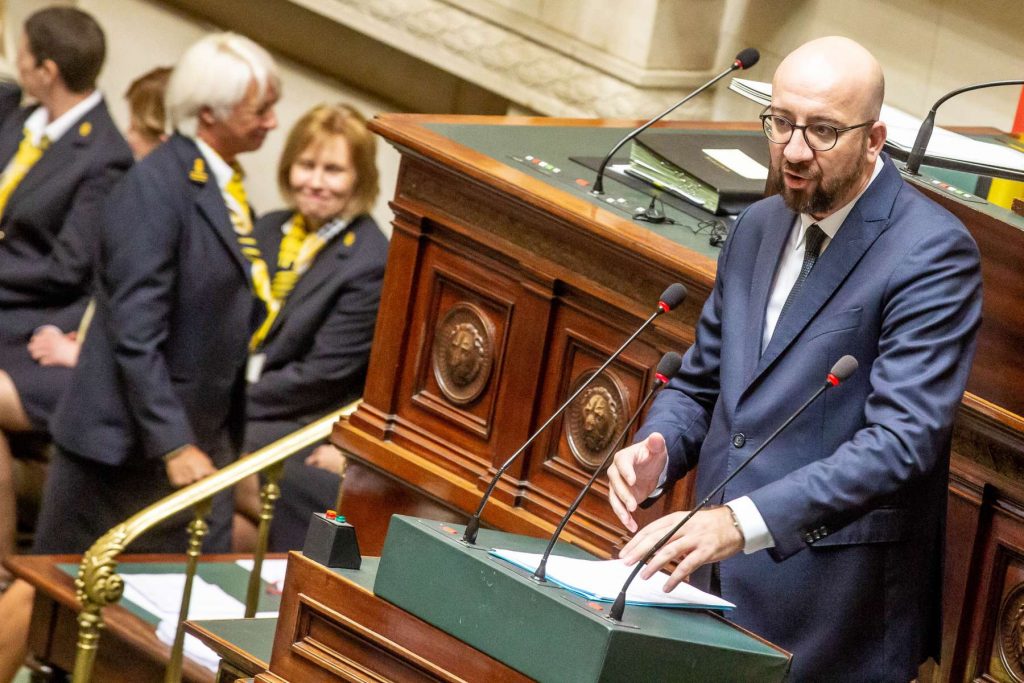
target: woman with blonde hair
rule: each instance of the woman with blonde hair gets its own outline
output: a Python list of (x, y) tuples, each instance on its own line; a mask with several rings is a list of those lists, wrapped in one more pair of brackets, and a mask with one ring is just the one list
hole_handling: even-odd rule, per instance
[[(278, 167), (278, 187), (291, 208), (266, 215), (255, 224), (254, 234), (273, 271), (272, 290), (276, 305), (252, 339), (248, 378), (245, 452), (256, 450), (359, 397), (363, 388), (379, 300), (388, 242), (368, 213), (378, 193), (375, 140), (361, 115), (348, 105), (321, 105), (306, 113), (290, 131)], [(285, 464), (282, 492), (271, 529), (271, 550), (278, 551), (301, 547), (311, 512), (333, 506), (338, 496), (338, 453), (327, 446), (291, 457)], [(254, 479), (239, 489), (236, 504), (247, 517), (258, 514), (259, 503)]]

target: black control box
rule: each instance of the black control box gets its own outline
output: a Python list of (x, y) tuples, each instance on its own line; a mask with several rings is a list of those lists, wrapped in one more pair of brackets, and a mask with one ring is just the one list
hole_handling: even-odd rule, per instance
[(303, 549), (303, 555), (329, 568), (360, 569), (361, 559), (355, 528), (342, 517), (333, 518), (324, 513), (313, 513), (308, 529)]

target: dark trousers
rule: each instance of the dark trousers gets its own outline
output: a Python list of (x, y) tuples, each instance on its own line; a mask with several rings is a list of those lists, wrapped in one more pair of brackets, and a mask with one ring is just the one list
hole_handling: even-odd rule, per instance
[[(176, 491), (168, 481), (163, 460), (143, 460), (112, 466), (79, 457), (59, 447), (50, 464), (32, 552), (36, 554), (81, 554), (107, 531), (141, 510)], [(189, 508), (143, 534), (130, 544), (127, 551), (137, 553), (183, 553), (187, 548), (187, 526), (195, 514)], [(234, 507), (231, 488), (214, 497), (212, 512), (207, 519), (209, 531), (203, 542), (203, 552), (226, 552), (230, 550), (231, 520)], [(229, 450), (217, 454), (209, 453), (219, 468), (232, 460)]]

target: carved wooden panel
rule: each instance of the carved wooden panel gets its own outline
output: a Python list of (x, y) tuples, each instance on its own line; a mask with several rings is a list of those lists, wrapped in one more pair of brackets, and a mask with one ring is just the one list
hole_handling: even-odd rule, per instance
[(257, 681), (303, 683), (310, 681), (393, 681), (403, 683), (407, 681), (526, 681), (525, 677), (490, 657), (375, 596), (366, 588), (296, 553), (290, 553), (288, 567), (269, 671), (256, 677)]

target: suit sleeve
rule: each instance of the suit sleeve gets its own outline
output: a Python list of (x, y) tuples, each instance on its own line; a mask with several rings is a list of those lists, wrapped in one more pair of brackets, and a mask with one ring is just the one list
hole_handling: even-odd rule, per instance
[(937, 228), (908, 249), (887, 283), (877, 357), (870, 369), (871, 392), (865, 404), (865, 425), (830, 455), (807, 465), (749, 494), (775, 539), (775, 548), (769, 552), (779, 561), (806, 547), (802, 534), (825, 519), (849, 523), (910, 483), (924, 478), (942, 466), (954, 417), (963, 392), (973, 356), (975, 334), (980, 323), (981, 289), (979, 253), (968, 232), (957, 226)]
[(130, 173), (112, 198), (107, 210), (103, 234), (103, 269), (100, 279), (101, 286), (109, 301), (110, 315), (110, 334), (124, 394), (146, 458), (157, 458), (195, 440), (186, 412), (175, 392), (162, 349), (167, 338), (178, 273), (178, 243), (185, 219), (173, 204), (168, 192), (182, 192), (175, 202), (190, 202), (178, 185), (156, 177), (153, 168), (144, 173)]
[(22, 94), (21, 88), (16, 83), (8, 81), (0, 81), (0, 125), (6, 122), (7, 118), (18, 112), (20, 105)]
[(130, 156), (103, 154), (90, 167), (75, 190), (71, 206), (49, 253), (43, 258), (32, 261), (17, 269), (6, 269), (0, 276), (0, 305), (13, 306), (33, 306), (44, 300), (49, 305), (61, 305), (73, 303), (89, 293), (92, 283), (92, 267), (95, 262), (104, 202), (113, 188), (132, 164)]
[(719, 380), (722, 344), (722, 306), (729, 252), (736, 232), (740, 229), (743, 219), (741, 214), (719, 256), (717, 272), (713, 290), (704, 305), (697, 325), (695, 342), (685, 353), (680, 371), (658, 394), (636, 436), (637, 442), (656, 432), (665, 438), (669, 458), (666, 482), (674, 482), (696, 466), (701, 446), (709, 428), (711, 415), (719, 395)]
[[(383, 260), (375, 260), (352, 275), (350, 282), (340, 289), (329, 313), (316, 333), (312, 344), (307, 353), (279, 367), (268, 370), (248, 390), (247, 414), (250, 419), (279, 419), (314, 415), (323, 411), (325, 402), (344, 401), (346, 394), (361, 393), (372, 342), (383, 276)], [(358, 253), (349, 257), (356, 261), (361, 258)]]

